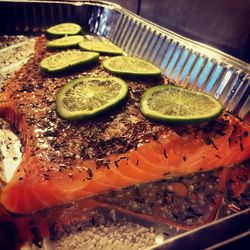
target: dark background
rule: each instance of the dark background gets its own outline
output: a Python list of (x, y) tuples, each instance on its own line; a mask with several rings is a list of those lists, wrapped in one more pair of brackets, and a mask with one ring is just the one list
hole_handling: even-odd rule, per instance
[(141, 15), (141, 16), (162, 26), (194, 40), (210, 45), (247, 62), (250, 62), (250, 0), (110, 0), (110, 2), (117, 3), (129, 10), (133, 12)]

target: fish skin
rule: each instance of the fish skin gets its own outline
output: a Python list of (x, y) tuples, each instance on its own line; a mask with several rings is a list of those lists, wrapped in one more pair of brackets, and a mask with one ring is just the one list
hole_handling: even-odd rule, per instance
[[(250, 136), (244, 136), (245, 131), (250, 132), (250, 126), (226, 113), (223, 114), (213, 122), (199, 126), (185, 126), (184, 131), (180, 133), (183, 128), (156, 124), (147, 121), (133, 105), (137, 104), (143, 89), (137, 89), (136, 84), (130, 83), (130, 95), (136, 95), (134, 100), (131, 96), (124, 107), (113, 114), (113, 118), (107, 117), (99, 119), (95, 122), (66, 122), (55, 116), (53, 101), (57, 92), (64, 83), (75, 75), (68, 75), (64, 77), (49, 77), (39, 72), (38, 66), (41, 59), (48, 55), (45, 47), (46, 38), (42, 36), (36, 43), (35, 54), (23, 68), (17, 72), (12, 80), (8, 81), (3, 91), (0, 106), (0, 117), (4, 118), (17, 127), (24, 147), (24, 152), (22, 161), (10, 182), (1, 190), (0, 202), (7, 210), (17, 213), (29, 213), (110, 191), (141, 183), (153, 181), (173, 176), (186, 175), (201, 171), (207, 171), (221, 167), (229, 167), (239, 164), (250, 157)], [(137, 138), (130, 148), (121, 138), (125, 138), (131, 131), (126, 128), (131, 124)], [(89, 152), (82, 157), (78, 149), (82, 142)], [(95, 74), (99, 73), (103, 76), (109, 76), (100, 66), (93, 70)], [(105, 159), (109, 165), (97, 164), (96, 158)], [(48, 130), (41, 132), (40, 127), (47, 129), (56, 125), (57, 131)], [(214, 131), (223, 123), (223, 128), (218, 134)], [(58, 150), (51, 146), (57, 143), (63, 147)], [(149, 135), (143, 135), (150, 130), (157, 139)], [(97, 146), (108, 149), (103, 154)], [(46, 120), (46, 116), (52, 110), (54, 114)], [(40, 88), (38, 83), (42, 83), (47, 88)], [(114, 143), (113, 138), (118, 138), (119, 143)], [(105, 142), (112, 142), (116, 149)], [(146, 81), (145, 88), (151, 86)], [(76, 156), (66, 155), (73, 152)], [(91, 130), (91, 135), (84, 134)], [(97, 130), (100, 124), (102, 131)], [(69, 143), (76, 142), (76, 146)], [(100, 140), (95, 141), (98, 135)], [(39, 144), (39, 139), (44, 141)], [(140, 131), (141, 126), (144, 130)]]

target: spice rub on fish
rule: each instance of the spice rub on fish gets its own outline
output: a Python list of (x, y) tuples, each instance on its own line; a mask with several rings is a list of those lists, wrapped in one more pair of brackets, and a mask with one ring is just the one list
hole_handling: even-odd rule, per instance
[(250, 156), (250, 129), (248, 125), (225, 113), (218, 118), (208, 123), (186, 126), (170, 126), (153, 123), (142, 116), (139, 110), (139, 100), (144, 91), (155, 84), (164, 83), (165, 79), (137, 80), (126, 79), (129, 89), (129, 95), (125, 105), (118, 108), (110, 114), (87, 121), (64, 121), (57, 115), (55, 105), (56, 96), (60, 88), (70, 79), (80, 76), (93, 76), (104, 77), (109, 75), (100, 65), (90, 68), (84, 72), (70, 73), (65, 76), (51, 77), (40, 72), (39, 65), (40, 61), (51, 53), (46, 50), (46, 39), (43, 35), (37, 40), (34, 56), (6, 84), (1, 94), (0, 109), (0, 116), (7, 120), (18, 129), (23, 145), (23, 159), (13, 177), (1, 191), (1, 204), (10, 211), (20, 213), (28, 213), (113, 190), (141, 183), (148, 182), (171, 176), (182, 175), (214, 169), (222, 166), (229, 167), (240, 163)]

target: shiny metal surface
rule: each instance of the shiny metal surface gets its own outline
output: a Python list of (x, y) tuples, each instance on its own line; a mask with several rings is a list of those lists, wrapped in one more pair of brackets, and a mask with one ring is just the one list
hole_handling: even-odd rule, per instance
[[(236, 215), (236, 214), (229, 216), (228, 217), (214, 222), (209, 225), (203, 226), (193, 231), (184, 233), (180, 235), (167, 240), (162, 244), (156, 247), (153, 247), (149, 249), (161, 250), (166, 249), (172, 250), (181, 249), (184, 245), (186, 249), (220, 249), (228, 243), (228, 241), (233, 240), (237, 237), (244, 236), (249, 236), (249, 225), (248, 221), (250, 213), (250, 209), (243, 211)], [(213, 236), (208, 239), (208, 235), (212, 235)], [(243, 245), (240, 249), (246, 249)], [(229, 244), (229, 248), (224, 249), (232, 249)], [(241, 245), (236, 245), (237, 248)]]

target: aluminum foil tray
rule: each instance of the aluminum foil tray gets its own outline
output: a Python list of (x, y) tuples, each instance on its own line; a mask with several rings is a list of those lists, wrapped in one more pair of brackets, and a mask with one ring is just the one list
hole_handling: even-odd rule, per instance
[[(41, 1), (1, 1), (0, 6), (1, 11), (0, 20), (0, 35), (1, 41), (17, 39), (15, 44), (2, 43), (0, 49), (0, 56), (4, 57), (8, 53), (16, 56), (7, 62), (1, 60), (0, 79), (0, 84), (15, 70), (28, 59), (32, 52), (36, 37), (43, 32), (50, 26), (62, 22), (75, 22), (80, 24), (85, 32), (106, 37), (122, 48), (130, 55), (145, 59), (160, 67), (165, 75), (177, 84), (193, 90), (199, 90), (212, 95), (219, 99), (227, 109), (242, 118), (248, 117), (250, 110), (250, 68), (248, 64), (203, 44), (197, 43), (156, 25), (116, 5), (101, 1), (73, 1), (69, 2)], [(34, 249), (41, 247), (45, 249), (81, 249), (75, 239), (68, 238), (57, 241), (61, 236), (70, 232), (76, 234), (78, 239), (85, 236), (92, 239), (91, 244), (98, 241), (105, 248), (109, 248), (109, 244), (115, 249), (143, 249), (147, 247), (163, 249), (179, 249), (180, 245), (184, 245), (193, 249), (201, 249), (236, 236), (249, 234), (249, 224), (246, 219), (250, 212), (250, 190), (249, 185), (243, 192), (243, 200), (239, 200), (231, 191), (233, 183), (228, 179), (223, 190), (217, 190), (216, 197), (206, 196), (212, 205), (207, 205), (208, 220), (199, 224), (207, 224), (190, 231), (186, 229), (194, 229), (189, 217), (185, 218), (187, 225), (183, 227), (155, 219), (140, 215), (136, 208), (140, 201), (130, 207), (132, 212), (124, 211), (121, 200), (113, 200), (115, 206), (110, 207), (100, 203), (89, 210), (84, 206), (92, 201), (85, 200), (29, 215), (10, 214), (0, 207), (0, 213), (6, 213), (6, 218), (11, 218), (23, 231), (23, 237), (28, 236), (27, 228), (32, 228), (31, 233), (34, 237), (32, 243), (28, 243), (23, 248)], [(1, 149), (4, 159), (1, 165), (0, 179), (7, 180), (9, 174), (8, 165), (17, 166), (21, 157), (20, 150), (21, 144), (15, 134), (8, 130), (8, 125), (1, 121)], [(189, 187), (189, 195), (195, 193), (193, 189), (196, 180), (204, 180), (203, 189), (212, 190), (217, 188), (217, 177), (224, 174), (221, 169), (211, 173), (201, 174), (196, 176), (166, 181), (166, 193), (173, 193), (172, 189), (176, 183), (183, 183)], [(244, 172), (250, 163), (247, 162), (234, 172), (245, 184)], [(42, 238), (38, 231), (47, 224), (48, 230), (47, 237)], [(100, 240), (106, 236), (120, 238), (120, 243)], [(80, 241), (87, 249), (99, 249), (97, 245), (89, 246), (87, 241)], [(211, 232), (220, 232), (212, 240), (208, 237)], [(187, 202), (183, 209), (192, 210)], [(83, 234), (77, 232), (87, 227)], [(216, 200), (221, 200), (218, 208)], [(0, 242), (1, 238), (1, 220), (0, 222)], [(241, 227), (236, 227), (237, 223), (241, 223)], [(155, 192), (155, 199), (159, 198)], [(207, 240), (200, 241), (200, 237)], [(97, 202), (102, 202), (101, 197)], [(208, 207), (212, 207), (210, 212)], [(128, 193), (132, 190), (128, 189)], [(165, 241), (164, 245), (160, 246)]]
[(1, 14), (0, 33), (5, 34), (27, 33), (32, 34), (41, 32), (51, 25), (61, 22), (72, 21), (81, 24), (86, 32), (97, 34), (106, 37), (122, 48), (130, 55), (136, 56), (147, 60), (160, 67), (167, 77), (173, 80), (179, 85), (209, 93), (217, 98), (231, 111), (236, 113), (241, 117), (245, 117), (248, 113), (250, 109), (250, 69), (249, 64), (228, 55), (210, 47), (185, 38), (179, 35), (152, 23), (124, 9), (117, 5), (98, 1), (57, 2), (35, 1), (22, 1), (18, 3), (0, 3), (1, 10), (6, 10)]

